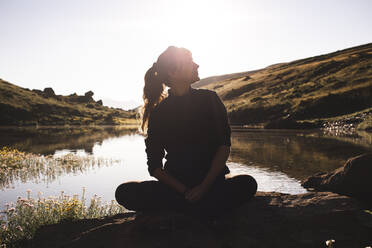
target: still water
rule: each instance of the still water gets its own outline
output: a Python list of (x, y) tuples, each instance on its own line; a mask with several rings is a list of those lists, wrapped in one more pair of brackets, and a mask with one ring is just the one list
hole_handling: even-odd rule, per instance
[[(42, 128), (0, 128), (0, 146), (11, 146), (23, 151), (58, 157), (69, 153), (103, 159), (110, 162), (105, 164), (85, 166), (76, 170), (59, 170), (52, 175), (43, 173), (26, 173), (8, 182), (0, 184), (0, 210), (6, 203), (15, 202), (18, 196), (26, 197), (26, 190), (31, 190), (31, 197), (37, 197), (38, 192), (42, 192), (44, 197), (60, 195), (62, 190), (67, 195), (81, 194), (84, 186), (88, 200), (95, 194), (101, 197), (103, 201), (110, 201), (114, 199), (114, 192), (117, 186), (123, 182), (135, 180), (152, 180), (147, 171), (144, 137), (135, 131), (117, 127), (88, 127), (84, 128), (70, 127), (46, 127)], [(231, 171), (231, 176), (239, 174), (249, 174), (256, 178), (259, 191), (274, 191), (295, 194), (308, 192), (300, 184), (301, 180), (315, 173), (322, 171), (330, 171), (341, 166), (347, 158), (372, 151), (372, 134), (365, 132), (340, 133), (321, 131), (306, 131), (235, 129), (232, 134), (232, 145), (230, 158), (227, 164)]]

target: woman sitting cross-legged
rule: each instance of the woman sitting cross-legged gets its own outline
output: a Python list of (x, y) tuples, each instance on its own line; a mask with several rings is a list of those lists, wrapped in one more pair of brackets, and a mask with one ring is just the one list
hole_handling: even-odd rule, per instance
[[(157, 61), (145, 74), (145, 84), (143, 92), (144, 108), (142, 119), (142, 131), (147, 132), (147, 136), (145, 140), (149, 174), (158, 180), (138, 182), (126, 182), (117, 187), (115, 195), (117, 202), (129, 210), (142, 211), (178, 211), (202, 217), (210, 217), (229, 212), (238, 206), (248, 201), (255, 195), (257, 188), (256, 180), (251, 175), (240, 175), (230, 178), (224, 176), (230, 172), (225, 163), (229, 157), (231, 144), (230, 137), (231, 132), (225, 107), (215, 92), (208, 90), (191, 88), (191, 84), (199, 80), (197, 64), (193, 62), (191, 52), (183, 48), (169, 46), (159, 57)], [(164, 93), (165, 85), (169, 87), (168, 94)], [(165, 155), (166, 162), (163, 167), (163, 159)]]

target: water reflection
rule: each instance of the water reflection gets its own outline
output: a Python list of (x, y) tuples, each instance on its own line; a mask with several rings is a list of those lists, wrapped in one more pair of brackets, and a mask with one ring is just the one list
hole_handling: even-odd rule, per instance
[(132, 127), (122, 126), (72, 126), (68, 127), (64, 126), (51, 126), (47, 127), (0, 127), (0, 146), (10, 146), (19, 150), (46, 155), (56, 153), (54, 151), (66, 149), (74, 152), (82, 149), (85, 153), (92, 154), (93, 148), (95, 144), (101, 144), (106, 139), (135, 133), (137, 129)]
[(320, 171), (330, 171), (339, 167), (349, 158), (363, 153), (372, 151), (370, 140), (370, 136), (366, 132), (357, 133), (351, 137), (334, 135), (320, 131), (289, 131), (283, 130), (279, 131), (275, 130), (239, 130), (232, 133), (232, 150), (230, 158), (231, 161), (248, 165), (253, 163), (262, 168), (265, 168), (271, 171), (280, 171), (291, 177), (301, 180)]
[[(99, 158), (120, 161), (110, 164), (88, 162), (81, 166), (64, 167), (52, 165), (33, 170), (30, 168), (22, 172), (18, 171), (7, 175), (7, 181), (0, 183), (0, 206), (6, 202), (14, 201), (19, 196), (24, 196), (27, 189), (31, 189), (35, 198), (38, 191), (43, 191), (45, 196), (54, 195), (59, 195), (61, 190), (71, 195), (81, 192), (84, 186), (87, 190), (87, 198), (97, 193), (105, 202), (114, 199), (114, 190), (121, 183), (134, 180), (152, 180), (147, 171), (144, 138), (133, 130), (119, 127), (88, 127), (83, 129), (76, 127), (65, 128), (57, 127), (33, 129), (22, 128), (0, 129), (0, 146), (11, 145), (25, 151), (47, 155), (54, 157), (72, 153), (86, 157)], [(242, 174), (250, 174), (257, 179), (260, 191), (275, 191), (293, 194), (307, 192), (300, 185), (300, 180), (319, 171), (330, 171), (342, 165), (346, 159), (364, 152), (371, 152), (372, 146), (370, 133), (357, 133), (345, 135), (334, 135), (320, 131), (250, 130), (234, 130), (232, 134), (232, 150), (228, 165), (233, 175)]]
[(71, 153), (54, 156), (41, 156), (27, 153), (18, 159), (22, 159), (17, 168), (5, 169), (0, 170), (0, 190), (10, 187), (16, 183), (24, 183), (31, 182), (35, 184), (44, 183), (42, 184), (48, 185), (62, 176), (70, 174), (75, 175), (82, 175), (90, 170), (101, 168), (103, 166), (111, 166), (120, 161), (117, 161), (110, 159), (97, 158), (93, 156), (78, 156)]

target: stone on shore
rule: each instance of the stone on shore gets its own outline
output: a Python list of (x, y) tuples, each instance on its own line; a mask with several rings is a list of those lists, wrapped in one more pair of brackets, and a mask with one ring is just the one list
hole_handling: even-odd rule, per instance
[(320, 173), (310, 177), (305, 180), (302, 184), (303, 187), (308, 188), (313, 188), (319, 191), (329, 191), (349, 196), (354, 197), (363, 201), (372, 206), (372, 159), (372, 154), (363, 154), (358, 156), (351, 158), (346, 162), (344, 166), (337, 169), (329, 173)]
[(302, 247), (325, 247), (325, 240), (334, 239), (338, 248), (365, 247), (372, 244), (372, 215), (362, 209), (358, 201), (352, 198), (329, 192), (313, 192), (297, 195), (292, 195), (273, 192), (258, 192), (255, 198), (232, 213), (226, 214), (213, 222), (202, 221), (186, 215), (174, 213), (161, 213), (145, 214), (127, 213), (101, 219), (70, 221), (40, 228), (28, 247), (91, 247), (124, 247), (128, 248), (147, 247), (175, 247), (179, 248), (194, 247), (218, 247), (222, 248), (235, 247)]

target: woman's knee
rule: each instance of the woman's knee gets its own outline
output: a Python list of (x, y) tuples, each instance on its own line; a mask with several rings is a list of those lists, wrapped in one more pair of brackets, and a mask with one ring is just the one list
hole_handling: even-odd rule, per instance
[(239, 175), (232, 178), (231, 178), (234, 182), (236, 189), (237, 187), (240, 191), (244, 191), (244, 194), (248, 195), (249, 198), (254, 196), (256, 194), (258, 185), (256, 180), (255, 179), (255, 178), (250, 175)]
[(130, 210), (134, 210), (132, 209), (135, 208), (136, 192), (136, 185), (139, 183), (135, 182), (127, 182), (129, 183), (124, 183), (118, 186), (115, 192), (115, 197), (117, 202), (121, 205)]

